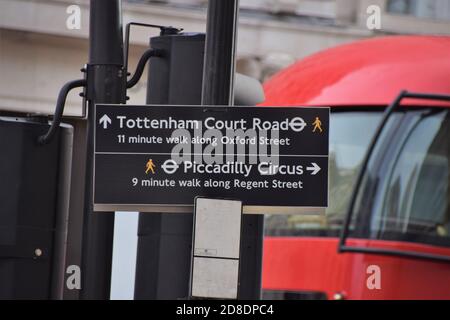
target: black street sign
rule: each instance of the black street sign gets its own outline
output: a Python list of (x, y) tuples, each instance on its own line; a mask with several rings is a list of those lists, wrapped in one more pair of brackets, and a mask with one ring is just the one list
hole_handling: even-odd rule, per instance
[(195, 196), (238, 199), (244, 203), (244, 213), (286, 212), (287, 208), (298, 207), (325, 208), (328, 203), (328, 157), (329, 135), (329, 108), (267, 107), (147, 106), (97, 105), (95, 110), (96, 122), (95, 138), (94, 209), (98, 211), (185, 212), (192, 211)]

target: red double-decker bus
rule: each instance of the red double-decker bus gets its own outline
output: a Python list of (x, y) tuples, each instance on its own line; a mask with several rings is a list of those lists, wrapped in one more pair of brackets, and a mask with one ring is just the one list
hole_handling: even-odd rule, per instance
[(266, 235), (264, 243), (263, 274), (263, 288), (267, 298), (300, 299), (450, 299), (450, 51), (450, 38), (434, 36), (391, 36), (360, 41), (321, 52), (302, 60), (271, 78), (265, 85), (266, 100), (264, 105), (281, 106), (331, 106), (329, 184), (329, 207), (316, 215), (270, 216), (266, 217)]

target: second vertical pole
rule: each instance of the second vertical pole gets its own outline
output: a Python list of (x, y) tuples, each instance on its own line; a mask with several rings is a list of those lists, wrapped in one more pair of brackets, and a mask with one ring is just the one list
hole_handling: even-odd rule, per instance
[[(206, 37), (204, 73), (203, 80), (202, 105), (234, 105), (234, 88), (236, 45), (239, 7), (239, 0), (209, 0)], [(251, 299), (255, 300), (261, 298), (262, 247), (263, 243), (264, 215), (244, 215), (242, 221), (240, 272), (240, 283), (238, 295), (240, 299)]]
[(82, 280), (81, 299), (93, 299), (106, 300), (110, 298), (114, 221), (114, 212), (103, 213), (93, 213), (93, 153), (94, 107), (95, 103), (107, 103), (116, 104), (125, 103), (125, 77), (123, 67), (124, 63), (121, 12), (121, 0), (90, 0), (90, 50), (89, 55), (87, 97), (89, 105), (88, 122), (86, 174), (86, 190), (83, 226), (82, 261)]
[(239, 4), (239, 0), (229, 0), (225, 1), (217, 0), (209, 0), (206, 37), (205, 54), (204, 74), (203, 78), (202, 105), (233, 105), (234, 101), (234, 87), (236, 40)]

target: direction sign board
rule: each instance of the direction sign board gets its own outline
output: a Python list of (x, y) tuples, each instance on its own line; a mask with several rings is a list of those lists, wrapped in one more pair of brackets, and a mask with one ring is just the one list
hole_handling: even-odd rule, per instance
[(328, 157), (329, 135), (329, 108), (273, 107), (161, 106), (96, 105), (95, 118), (94, 210), (99, 211), (185, 212), (192, 212), (195, 196), (241, 199), (244, 213), (287, 213), (298, 207), (322, 208), (328, 205)]

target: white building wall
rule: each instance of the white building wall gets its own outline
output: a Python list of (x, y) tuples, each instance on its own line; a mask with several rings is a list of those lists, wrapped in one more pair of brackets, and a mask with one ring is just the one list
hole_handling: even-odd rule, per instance
[[(450, 33), (448, 21), (424, 20), (409, 16), (386, 13), (386, 0), (263, 0), (243, 0), (238, 37), (238, 69), (263, 80), (275, 71), (295, 61), (320, 50), (359, 39), (389, 32), (413, 32)], [(67, 81), (82, 77), (79, 69), (88, 61), (89, 0), (0, 0), (0, 110), (19, 110), (32, 113), (38, 112), (52, 114), (59, 88)], [(189, 32), (205, 32), (206, 13), (204, 0), (169, 0), (166, 4), (148, 4), (123, 1), (123, 24), (133, 21), (182, 27)], [(137, 60), (148, 44), (149, 37), (158, 35), (158, 30), (135, 28), (132, 33), (132, 47), (130, 53), (130, 71), (133, 71)], [(366, 28), (366, 7), (371, 4), (378, 4), (383, 10), (382, 22), (384, 30), (372, 32)], [(67, 6), (77, 3), (81, 9), (81, 30), (66, 29)], [(129, 92), (131, 103), (145, 103), (145, 76), (141, 83)], [(66, 111), (67, 115), (81, 115), (81, 99), (74, 93), (69, 97)], [(279, 15), (280, 10), (289, 13), (289, 19)], [(252, 8), (259, 10), (254, 15)]]

